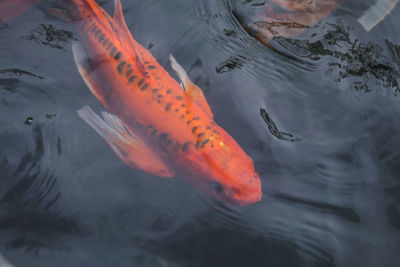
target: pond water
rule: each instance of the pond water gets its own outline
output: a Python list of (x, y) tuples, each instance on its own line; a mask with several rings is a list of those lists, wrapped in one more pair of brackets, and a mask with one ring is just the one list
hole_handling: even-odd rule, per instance
[[(130, 1), (122, 0), (124, 15), (134, 38), (150, 51), (165, 69), (174, 76), (167, 57), (172, 53), (187, 71), (192, 80), (203, 90), (218, 123), (233, 137), (253, 160), (263, 186), (262, 202), (243, 207), (236, 207), (211, 199), (179, 178), (162, 179), (126, 166), (102, 139), (75, 112), (86, 104), (99, 111), (104, 109), (87, 88), (74, 65), (70, 41), (80, 38), (73, 26), (48, 14), (45, 9), (54, 1), (42, 2), (0, 27), (0, 253), (14, 266), (275, 266), (337, 266), (394, 267), (400, 265), (400, 123), (400, 34), (397, 26), (400, 21), (400, 4), (370, 32), (365, 31), (357, 20), (376, 1), (370, 0), (343, 0), (330, 15), (307, 28), (298, 36), (276, 37), (266, 45), (259, 42), (245, 26), (255, 21), (264, 1), (238, 0), (163, 0)], [(113, 1), (97, 1), (112, 15)]]

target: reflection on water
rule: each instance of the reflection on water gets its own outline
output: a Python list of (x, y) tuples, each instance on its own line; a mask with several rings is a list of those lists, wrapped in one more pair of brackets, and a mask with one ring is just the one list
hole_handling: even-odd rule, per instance
[(0, 254), (0, 266), (3, 267), (12, 267), (12, 265), (8, 262), (7, 262), (5, 258)]
[(384, 47), (371, 43), (363, 43), (358, 39), (351, 40), (349, 32), (343, 26), (331, 24), (327, 26), (332, 29), (327, 31), (323, 36), (313, 37), (315, 41), (305, 40), (297, 40), (294, 38), (276, 40), (280, 45), (293, 52), (299, 57), (315, 61), (321, 60), (321, 57), (329, 57), (329, 61), (327, 65), (326, 73), (338, 83), (350, 83), (351, 89), (363, 92), (371, 92), (376, 85), (386, 88), (392, 89), (396, 96), (400, 89), (398, 77), (400, 76), (399, 53), (399, 47), (386, 39)]
[[(125, 166), (99, 137), (80, 120), (75, 111), (86, 104), (100, 111), (101, 106), (86, 88), (75, 68), (69, 41), (78, 38), (70, 24), (47, 17), (37, 6), (0, 27), (0, 174), (0, 252), (15, 266), (232, 266), (397, 266), (400, 234), (400, 197), (399, 110), (399, 35), (397, 29), (399, 6), (368, 34), (358, 23), (357, 18), (376, 1), (343, 1), (331, 15), (310, 26), (298, 36), (273, 38), (267, 47), (252, 36), (242, 24), (255, 20), (255, 12), (264, 1), (219, 0), (183, 1), (179, 0), (123, 1), (125, 17), (135, 39), (148, 48), (167, 71), (174, 75), (168, 63), (168, 54), (173, 53), (186, 68), (191, 79), (203, 90), (218, 123), (223, 126), (253, 159), (263, 184), (263, 199), (261, 203), (243, 208), (231, 206), (212, 200), (178, 179), (160, 179)], [(111, 14), (113, 1), (101, 1), (102, 6)], [(24, 123), (29, 116), (33, 118), (31, 124)]]

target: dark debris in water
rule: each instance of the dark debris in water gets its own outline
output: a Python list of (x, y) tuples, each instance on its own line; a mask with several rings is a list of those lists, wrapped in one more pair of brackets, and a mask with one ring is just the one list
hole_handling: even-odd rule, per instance
[(231, 57), (226, 60), (220, 63), (216, 66), (216, 72), (219, 74), (229, 72), (235, 69), (240, 68), (244, 65), (244, 61), (241, 59), (237, 57)]
[(279, 131), (276, 125), (266, 110), (261, 108), (260, 110), (260, 114), (263, 119), (266, 123), (268, 127), (271, 134), (277, 138), (281, 140), (293, 142), (297, 142), (302, 140), (303, 139), (299, 138), (296, 137), (292, 134), (284, 132)]
[(226, 36), (234, 38), (237, 38), (237, 33), (235, 31), (231, 30), (224, 29), (223, 31)]
[(19, 76), (26, 75), (40, 79), (43, 79), (43, 77), (27, 71), (15, 68), (11, 68), (9, 69), (4, 69), (0, 70), (0, 74), (5, 74), (11, 76)]
[(34, 29), (28, 36), (24, 36), (23, 39), (31, 40), (37, 43), (53, 48), (59, 49), (65, 51), (65, 45), (69, 43), (70, 40), (77, 40), (74, 35), (71, 31), (64, 30), (62, 29), (58, 29), (52, 25), (48, 24), (42, 24)]
[(30, 116), (26, 118), (25, 123), (25, 124), (29, 125), (33, 123), (33, 117)]
[(56, 116), (56, 114), (46, 114), (46, 118), (49, 119), (54, 119)]
[[(374, 43), (361, 43), (359, 39), (351, 40), (349, 30), (343, 26), (331, 24), (329, 25), (332, 29), (323, 35), (321, 39), (314, 41), (290, 38), (278, 38), (290, 50), (294, 52), (299, 56), (315, 61), (327, 56), (335, 60), (328, 62), (328, 68), (326, 73), (332, 76), (336, 82), (350, 81), (351, 88), (361, 92), (368, 92), (372, 91), (371, 85), (378, 85), (395, 90), (393, 91), (396, 96), (400, 91), (400, 83), (399, 79), (400, 75), (400, 50), (398, 46), (385, 39), (386, 49)], [(316, 37), (315, 33), (312, 37)]]

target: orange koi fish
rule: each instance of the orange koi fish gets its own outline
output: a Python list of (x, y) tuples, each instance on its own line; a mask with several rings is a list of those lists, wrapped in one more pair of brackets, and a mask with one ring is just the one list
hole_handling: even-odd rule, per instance
[(112, 19), (94, 0), (61, 0), (65, 4), (66, 12), (77, 28), (82, 41), (73, 45), (73, 54), (80, 73), (92, 93), (112, 114), (103, 111), (102, 118), (98, 116), (87, 106), (78, 111), (79, 116), (100, 134), (111, 147), (118, 157), (131, 167), (162, 177), (172, 177), (176, 175), (183, 177), (210, 196), (237, 205), (245, 205), (260, 201), (262, 197), (261, 182), (251, 159), (228, 133), (214, 122), (212, 112), (200, 88), (193, 84), (181, 66), (170, 56), (171, 65), (182, 81), (182, 86), (160, 65), (154, 57), (131, 36), (124, 19), (120, 0), (115, 0), (114, 15)]
[[(282, 36), (286, 37), (298, 35), (303, 32), (305, 28), (319, 21), (330, 14), (331, 12), (335, 10), (337, 3), (342, 0), (272, 0), (272, 5), (265, 3), (266, 11), (259, 15), (262, 21), (258, 21), (248, 26), (249, 32), (252, 32), (255, 37), (263, 43), (268, 43), (273, 37)], [(276, 9), (283, 9), (283, 12), (277, 12)]]
[(6, 22), (19, 15), (23, 13), (32, 6), (39, 2), (41, 0), (0, 0), (0, 23), (2, 23)]

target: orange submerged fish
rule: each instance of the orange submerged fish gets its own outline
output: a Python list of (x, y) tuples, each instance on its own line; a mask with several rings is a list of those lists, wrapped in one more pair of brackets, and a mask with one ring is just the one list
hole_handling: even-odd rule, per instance
[(235, 205), (245, 205), (260, 201), (262, 197), (261, 182), (251, 159), (228, 133), (214, 122), (211, 110), (200, 88), (193, 84), (185, 72), (172, 56), (170, 58), (172, 67), (177, 73), (183, 84), (181, 85), (169, 75), (150, 53), (132, 38), (124, 20), (120, 0), (116, 0), (113, 19), (93, 0), (61, 0), (65, 5), (66, 13), (77, 27), (82, 41), (73, 45), (74, 58), (81, 75), (94, 95), (113, 115), (103, 112), (103, 118), (99, 117), (87, 106), (78, 111), (79, 115), (104, 138), (118, 156), (130, 166), (161, 177), (172, 177), (176, 175), (184, 177), (207, 194)]
[(32, 6), (39, 2), (41, 0), (0, 0), (0, 23), (4, 23), (21, 14), (31, 7)]
[[(258, 16), (262, 19), (261, 20), (247, 26), (248, 29), (257, 39), (266, 44), (274, 37), (281, 36), (286, 37), (298, 35), (303, 32), (305, 28), (319, 21), (330, 14), (331, 12), (335, 10), (337, 3), (342, 0), (271, 0), (271, 4), (264, 3), (265, 11)], [(282, 10), (279, 13), (276, 9)]]

